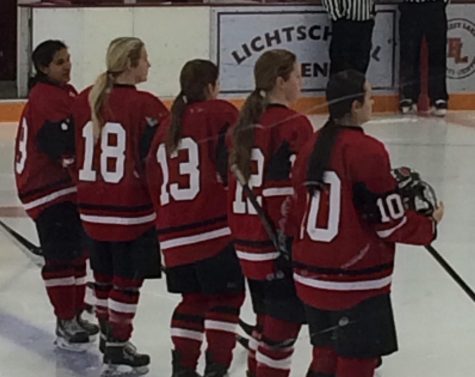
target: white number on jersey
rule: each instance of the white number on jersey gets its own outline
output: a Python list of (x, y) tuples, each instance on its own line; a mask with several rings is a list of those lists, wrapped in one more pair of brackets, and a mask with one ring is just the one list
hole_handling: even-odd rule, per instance
[(384, 223), (390, 222), (392, 220), (397, 220), (403, 217), (405, 212), (403, 204), (400, 195), (397, 193), (393, 193), (384, 198), (379, 198), (376, 203), (380, 211), (381, 217), (381, 221)]
[(15, 167), (17, 174), (22, 174), (25, 168), (27, 156), (27, 149), (28, 127), (26, 118), (23, 118), (21, 125), (20, 138), (18, 142), (18, 149), (17, 153), (20, 155), (17, 159), (15, 163)]
[[(101, 175), (105, 182), (112, 183), (118, 183), (124, 177), (125, 167), (126, 132), (120, 123), (108, 122), (103, 127), (101, 133), (100, 171)], [(96, 181), (97, 174), (93, 167), (95, 142), (93, 132), (93, 122), (88, 122), (82, 131), (82, 136), (85, 140), (84, 149), (84, 162), (83, 166), (79, 172), (79, 180), (84, 181), (92, 182)], [(111, 136), (114, 136), (115, 142), (112, 146), (110, 143)]]
[[(255, 161), (257, 168), (256, 174), (251, 174), (248, 183), (249, 189), (256, 188), (262, 186), (263, 182), (264, 162), (264, 156), (261, 150), (257, 148), (253, 148), (251, 151), (251, 164)], [(235, 199), (233, 203), (233, 212), (236, 214), (257, 214), (256, 210), (248, 198), (245, 202), (244, 200), (243, 195), (243, 187), (237, 181), (236, 188)], [(259, 204), (262, 205), (262, 197), (257, 195), (256, 199)]]
[(329, 185), (329, 214), (326, 228), (319, 228), (316, 224), (318, 218), (321, 196), (319, 191), (316, 191), (314, 195), (310, 198), (310, 208), (307, 219), (306, 230), (308, 235), (313, 241), (324, 242), (331, 242), (337, 235), (339, 231), (339, 227), (341, 203), (341, 180), (334, 171), (325, 171), (323, 182)]
[(182, 176), (184, 175), (188, 176), (189, 182), (189, 187), (183, 188), (176, 182), (170, 184), (170, 174), (167, 162), (167, 157), (165, 144), (160, 144), (156, 155), (157, 161), (160, 165), (162, 170), (163, 182), (161, 187), (160, 202), (162, 206), (168, 204), (170, 201), (170, 196), (176, 201), (193, 200), (198, 194), (200, 190), (199, 152), (198, 144), (191, 137), (186, 137), (181, 140), (177, 150), (169, 158), (177, 158), (180, 151), (187, 151), (188, 157), (188, 161), (179, 163), (179, 170), (178, 175)]

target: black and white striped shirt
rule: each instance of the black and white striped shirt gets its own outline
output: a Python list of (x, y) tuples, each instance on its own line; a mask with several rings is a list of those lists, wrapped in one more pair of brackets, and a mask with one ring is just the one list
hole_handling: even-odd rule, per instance
[(367, 21), (372, 19), (375, 15), (375, 4), (374, 0), (322, 0), (323, 4), (327, 10), (332, 20), (336, 21), (342, 19), (354, 21)]

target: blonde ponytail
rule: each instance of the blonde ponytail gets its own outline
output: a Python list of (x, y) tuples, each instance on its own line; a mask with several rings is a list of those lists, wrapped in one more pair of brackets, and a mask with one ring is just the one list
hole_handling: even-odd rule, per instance
[(113, 81), (110, 75), (106, 71), (98, 76), (90, 92), (88, 97), (89, 103), (91, 110), (91, 119), (93, 123), (93, 132), (95, 140), (99, 140), (101, 133), (104, 121), (101, 113), (104, 105), (107, 99), (107, 97), (113, 85)]

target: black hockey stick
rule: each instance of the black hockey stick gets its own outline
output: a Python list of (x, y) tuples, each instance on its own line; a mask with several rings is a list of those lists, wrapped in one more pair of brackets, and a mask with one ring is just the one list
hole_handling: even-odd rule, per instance
[(245, 349), (249, 351), (249, 339), (238, 334), (236, 334), (236, 340), (238, 344), (239, 344)]
[(41, 247), (35, 245), (20, 234), (5, 223), (0, 220), (0, 225), (19, 245), (22, 252), (36, 265), (40, 267), (44, 264), (42, 260), (43, 255)]
[(256, 197), (252, 191), (242, 173), (239, 169), (236, 164), (232, 164), (230, 168), (239, 183), (242, 187), (244, 192), (251, 203), (260, 219), (263, 226), (273, 245), (277, 251), (281, 251), (276, 230), (271, 220), (258, 202)]
[(238, 334), (236, 334), (236, 339), (238, 343), (239, 344), (244, 348), (249, 351), (249, 345), (250, 339), (247, 337), (249, 337), (252, 337), (252, 336), (255, 326), (252, 325), (247, 323), (241, 319), (239, 319), (239, 325), (244, 332), (247, 336), (243, 336)]
[(469, 297), (475, 302), (475, 293), (460, 276), (448, 263), (439, 253), (433, 246), (429, 245), (425, 246), (426, 250), (431, 254), (442, 267), (458, 284)]

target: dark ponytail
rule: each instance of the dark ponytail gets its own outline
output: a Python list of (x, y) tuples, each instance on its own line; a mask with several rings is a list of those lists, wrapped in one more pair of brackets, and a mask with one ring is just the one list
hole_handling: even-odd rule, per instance
[(237, 166), (247, 181), (251, 174), (251, 151), (254, 144), (254, 128), (259, 121), (266, 108), (267, 102), (265, 94), (256, 89), (248, 96), (242, 108), (241, 109), (239, 119), (236, 126), (233, 131), (233, 144), (232, 163), (237, 165)]
[(255, 89), (247, 98), (240, 112), (240, 116), (236, 126), (233, 132), (233, 150), (230, 157), (230, 165), (236, 165), (246, 180), (247, 182), (251, 174), (251, 152), (254, 145), (254, 129), (259, 122), (267, 106), (267, 93), (273, 89), (279, 76), (288, 81), (296, 62), (296, 57), (292, 52), (281, 49), (276, 49), (267, 51), (259, 57), (254, 68)]
[(323, 175), (329, 164), (331, 158), (333, 145), (334, 145), (337, 138), (339, 129), (330, 117), (328, 120), (319, 132), (319, 135), (313, 149), (309, 160), (307, 181), (306, 184), (308, 186), (310, 191), (319, 190), (323, 187)]
[(179, 143), (181, 137), (182, 131), (182, 122), (184, 113), (186, 109), (186, 98), (182, 91), (175, 99), (171, 107), (171, 125), (168, 134), (166, 144), (167, 154), (170, 155), (175, 151)]
[(175, 99), (171, 108), (171, 124), (167, 135), (166, 146), (167, 154), (170, 155), (178, 148), (182, 133), (182, 126), (184, 114), (187, 106), (192, 103), (206, 100), (208, 95), (208, 88), (209, 84), (216, 86), (218, 78), (218, 67), (209, 60), (196, 59), (187, 62), (182, 69), (180, 75), (180, 81), (181, 91)]
[(315, 144), (309, 160), (307, 175), (307, 185), (310, 192), (319, 191), (324, 187), (324, 173), (329, 167), (332, 156), (332, 151), (340, 130), (339, 121), (346, 116), (351, 116), (353, 102), (357, 101), (364, 104), (365, 96), (365, 90), (364, 86), (366, 81), (365, 76), (360, 72), (353, 70), (347, 70), (338, 73), (331, 77), (326, 88), (326, 97), (328, 104), (330, 116), (329, 119), (318, 133), (318, 137)]

